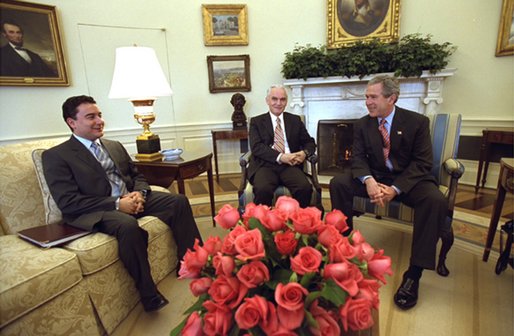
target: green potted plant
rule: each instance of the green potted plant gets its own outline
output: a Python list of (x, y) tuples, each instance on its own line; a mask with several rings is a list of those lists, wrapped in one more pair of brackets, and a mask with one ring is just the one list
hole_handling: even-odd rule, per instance
[(359, 41), (350, 46), (338, 49), (327, 49), (324, 45), (317, 48), (309, 45), (305, 46), (296, 46), (293, 51), (285, 53), (285, 59), (282, 63), (282, 75), (287, 79), (316, 77), (343, 76), (349, 77), (356, 76), (362, 77), (376, 73), (393, 72), (397, 76), (410, 77), (421, 76), (423, 70), (435, 73), (445, 68), (449, 58), (457, 48), (448, 42), (440, 44), (432, 43), (430, 34), (424, 37), (419, 34), (411, 34), (404, 37), (397, 42), (389, 43), (382, 42), (377, 39), (365, 42)]

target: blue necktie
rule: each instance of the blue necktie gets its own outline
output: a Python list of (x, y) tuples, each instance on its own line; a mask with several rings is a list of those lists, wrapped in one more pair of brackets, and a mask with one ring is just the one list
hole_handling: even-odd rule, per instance
[(95, 142), (92, 142), (91, 147), (96, 156), (98, 160), (105, 172), (111, 185), (112, 190), (111, 195), (116, 197), (121, 196), (127, 193), (127, 189), (124, 182), (117, 171), (113, 161), (109, 156), (104, 150), (101, 145)]

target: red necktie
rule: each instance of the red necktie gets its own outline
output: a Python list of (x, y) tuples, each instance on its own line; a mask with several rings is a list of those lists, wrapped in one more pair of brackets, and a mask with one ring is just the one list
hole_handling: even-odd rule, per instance
[(390, 141), (389, 134), (385, 126), (386, 120), (385, 118), (380, 121), (380, 124), (378, 128), (382, 136), (383, 142), (383, 149), (384, 161), (387, 161), (390, 151)]
[(274, 149), (280, 152), (280, 153), (284, 153), (285, 151), (284, 139), (283, 130), (282, 130), (280, 118), (277, 118), (276, 121), (277, 122), (274, 133)]

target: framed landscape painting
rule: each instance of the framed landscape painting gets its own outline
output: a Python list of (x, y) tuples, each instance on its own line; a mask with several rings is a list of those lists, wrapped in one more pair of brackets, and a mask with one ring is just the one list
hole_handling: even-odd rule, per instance
[(204, 42), (205, 46), (248, 45), (247, 18), (247, 5), (204, 5), (202, 7)]
[(399, 16), (400, 0), (328, 0), (327, 35), (327, 48), (339, 48), (356, 42), (360, 40), (368, 40), (377, 38), (384, 42), (397, 41), (399, 36)]
[(55, 7), (46, 5), (12, 0), (0, 0), (0, 17), (2, 24), (0, 43), (0, 85), (9, 86), (69, 86)]
[(211, 93), (227, 92), (251, 91), (250, 74), (250, 59), (249, 55), (234, 55), (232, 56), (207, 56), (208, 71), (209, 79), (209, 89)]

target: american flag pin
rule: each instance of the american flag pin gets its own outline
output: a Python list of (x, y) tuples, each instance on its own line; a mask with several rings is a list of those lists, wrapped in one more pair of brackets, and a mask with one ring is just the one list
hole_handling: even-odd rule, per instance
[(397, 131), (398, 136), (399, 135), (402, 135), (402, 131)]

